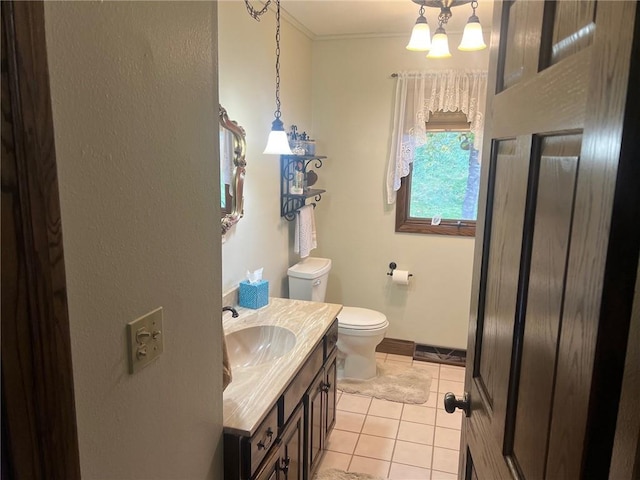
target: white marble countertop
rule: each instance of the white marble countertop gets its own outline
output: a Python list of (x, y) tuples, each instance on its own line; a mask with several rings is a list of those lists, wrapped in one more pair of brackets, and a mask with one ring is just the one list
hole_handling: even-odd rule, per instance
[(297, 372), (311, 353), (312, 349), (324, 335), (342, 308), (342, 305), (276, 298), (270, 298), (268, 305), (257, 310), (238, 308), (239, 317), (234, 319), (228, 311), (223, 316), (223, 327), (225, 335), (251, 326), (264, 325), (274, 325), (287, 328), (296, 335), (296, 343), (292, 350), (280, 358), (255, 366), (233, 368), (232, 373), (232, 382), (223, 393), (223, 420), (224, 432), (246, 436), (251, 436)]

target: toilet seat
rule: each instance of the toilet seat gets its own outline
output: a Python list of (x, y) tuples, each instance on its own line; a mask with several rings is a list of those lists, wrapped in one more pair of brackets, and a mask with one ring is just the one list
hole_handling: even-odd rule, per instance
[(338, 315), (338, 326), (339, 330), (347, 331), (353, 335), (370, 335), (375, 334), (380, 330), (388, 328), (388, 322), (386, 316), (380, 312), (368, 309), (356, 307), (343, 307), (342, 311)]

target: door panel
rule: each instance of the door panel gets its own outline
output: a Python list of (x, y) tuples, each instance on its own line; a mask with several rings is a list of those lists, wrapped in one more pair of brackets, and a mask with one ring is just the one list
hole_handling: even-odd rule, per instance
[(515, 412), (513, 453), (514, 461), (525, 478), (544, 478), (544, 468), (548, 441), (547, 428), (539, 428), (549, 422), (552, 401), (554, 372), (564, 290), (563, 286), (566, 268), (578, 157), (581, 145), (581, 135), (542, 137), (539, 150), (541, 154), (531, 261), (528, 285), (526, 320), (524, 327), (517, 401)]
[[(491, 240), (485, 269), (487, 273), (484, 313), (480, 316), (478, 334), (482, 340), (477, 349), (476, 381), (484, 391), (488, 404), (487, 411), (504, 411), (509, 373), (517, 289), (528, 173), (529, 168), (527, 156), (529, 144), (526, 138), (516, 140), (512, 139), (496, 141), (496, 157), (491, 166), (494, 188), (492, 202), (492, 221), (490, 233)], [(495, 438), (502, 438), (504, 427), (504, 420), (497, 417), (493, 423)]]
[[(617, 177), (625, 124), (640, 119), (624, 116), (630, 68), (639, 56), (631, 57), (632, 48), (640, 51), (636, 21), (637, 2), (596, 2), (592, 1), (534, 2), (519, 1), (496, 2), (491, 52), (490, 80), (485, 127), (484, 157), (491, 163), (482, 173), (473, 279), (465, 386), (470, 395), (470, 411), (462, 426), (461, 471), (466, 478), (494, 479), (503, 478), (558, 478), (606, 477), (613, 443), (615, 416), (621, 387), (625, 348), (633, 294), (618, 286), (618, 271), (635, 280), (617, 247), (623, 248), (630, 260), (637, 260), (640, 241), (639, 225), (629, 220), (640, 202), (639, 178)], [(630, 152), (624, 161), (635, 161)]]
[(552, 15), (554, 22), (551, 51), (551, 64), (554, 64), (567, 57), (591, 45), (595, 28), (595, 12), (596, 2), (592, 0), (564, 0), (553, 4), (555, 11)]
[(533, 2), (525, 0), (515, 0), (504, 4), (506, 11), (505, 17), (504, 34), (508, 40), (503, 44), (502, 67), (502, 73), (499, 77), (502, 82), (499, 86), (498, 91), (506, 89), (533, 75), (537, 71), (540, 36), (531, 35), (531, 27), (541, 23), (543, 12), (543, 2)]

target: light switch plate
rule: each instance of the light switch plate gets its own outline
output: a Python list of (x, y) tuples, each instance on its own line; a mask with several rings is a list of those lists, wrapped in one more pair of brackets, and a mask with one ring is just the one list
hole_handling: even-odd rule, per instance
[(160, 307), (127, 324), (127, 336), (129, 363), (129, 374), (135, 373), (150, 363), (160, 355), (163, 351), (163, 309)]

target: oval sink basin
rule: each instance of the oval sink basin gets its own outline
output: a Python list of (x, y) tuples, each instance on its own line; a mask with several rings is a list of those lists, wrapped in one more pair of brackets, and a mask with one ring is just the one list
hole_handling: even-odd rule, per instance
[(226, 340), (230, 363), (232, 368), (254, 366), (276, 359), (286, 354), (295, 346), (296, 340), (295, 334), (291, 331), (285, 328), (271, 325), (265, 325), (261, 326), (255, 326), (236, 331), (226, 336)]

